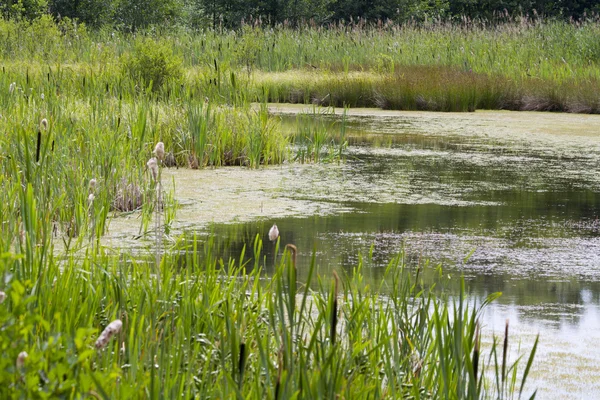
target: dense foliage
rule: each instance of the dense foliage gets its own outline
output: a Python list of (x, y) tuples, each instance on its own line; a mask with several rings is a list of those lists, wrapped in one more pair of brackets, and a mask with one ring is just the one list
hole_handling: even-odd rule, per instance
[(230, 0), (86, 0), (79, 1), (58, 0), (8, 0), (0, 4), (0, 13), (7, 18), (22, 18), (31, 19), (47, 13), (58, 19), (67, 17), (95, 27), (100, 27), (108, 25), (128, 31), (133, 31), (153, 25), (177, 25), (195, 28), (219, 27), (232, 28), (239, 27), (242, 21), (259, 20), (263, 23), (276, 24), (282, 23), (295, 25), (302, 21), (312, 21), (318, 24), (354, 20), (407, 22), (434, 19), (452, 20), (461, 18), (474, 19), (483, 19), (494, 22), (502, 22), (509, 18), (522, 15), (551, 18), (583, 20), (600, 12), (600, 4), (595, 0), (527, 0), (523, 1), (511, 0), (341, 0), (256, 0), (252, 1)]

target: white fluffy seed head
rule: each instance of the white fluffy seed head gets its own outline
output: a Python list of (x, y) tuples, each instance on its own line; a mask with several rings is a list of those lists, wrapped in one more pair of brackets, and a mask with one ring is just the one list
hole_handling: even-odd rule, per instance
[(16, 87), (16, 82), (12, 82), (9, 86), (9, 94), (11, 94), (15, 91)]
[(95, 191), (96, 186), (97, 182), (95, 178), (92, 178), (89, 182), (89, 189), (91, 192)]
[(24, 351), (23, 351), (19, 353), (16, 361), (16, 365), (17, 369), (21, 369), (24, 366), (25, 362), (25, 361), (28, 357), (28, 353)]
[(111, 322), (104, 330), (100, 335), (95, 344), (96, 349), (103, 349), (114, 335), (120, 332), (122, 327), (122, 321), (117, 319)]
[(147, 164), (146, 164), (151, 173), (154, 180), (156, 181), (158, 177), (158, 166), (157, 159), (153, 157), (148, 160)]
[(275, 241), (279, 236), (279, 232), (278, 228), (276, 224), (274, 224), (269, 231), (268, 236), (270, 241)]
[(6, 293), (2, 291), (0, 291), (0, 304), (4, 302), (6, 298)]
[(40, 123), (40, 128), (43, 130), (47, 130), (48, 128), (48, 122), (46, 118), (43, 118)]
[(163, 160), (165, 155), (165, 151), (164, 144), (163, 142), (158, 142), (155, 147), (153, 152), (159, 160)]
[(90, 193), (88, 197), (88, 206), (92, 206), (93, 203), (95, 199), (95, 195), (92, 193)]

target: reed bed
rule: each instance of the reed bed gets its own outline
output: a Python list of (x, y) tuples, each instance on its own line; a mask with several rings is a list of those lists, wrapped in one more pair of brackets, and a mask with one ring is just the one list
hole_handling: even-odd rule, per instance
[[(295, 247), (289, 245), (271, 277), (261, 274), (261, 243), (258, 237), (253, 246), (255, 265), (242, 265), (235, 260), (223, 261), (213, 251), (210, 238), (201, 248), (196, 240), (182, 240), (162, 255), (158, 273), (149, 262), (101, 250), (87, 253), (83, 258), (72, 254), (60, 260), (50, 256), (30, 264), (30, 256), (5, 255), (0, 262), (4, 300), (0, 307), (2, 362), (0, 369), (1, 397), (71, 397), (130, 398), (134, 397), (239, 398), (440, 398), (509, 398), (521, 395), (536, 348), (526, 358), (510, 360), (507, 338), (501, 338), (486, 350), (480, 348), (478, 318), (484, 306), (498, 295), (494, 294), (481, 305), (468, 304), (462, 294), (453, 300), (422, 285), (418, 271), (405, 270), (401, 253), (390, 262), (380, 287), (371, 288), (363, 282), (360, 262), (352, 273), (321, 277), (313, 260), (304, 282), (297, 282)], [(43, 250), (35, 246), (34, 257)]]
[[(482, 308), (424, 287), (417, 273), (405, 269), (401, 255), (391, 261), (381, 287), (369, 288), (362, 280), (360, 263), (353, 272), (333, 278), (319, 276), (314, 260), (304, 282), (297, 282), (294, 260), (285, 253), (272, 276), (261, 274), (262, 263), (251, 265), (219, 259), (209, 241), (200, 249), (195, 241), (181, 240), (167, 248), (164, 241), (177, 206), (171, 193), (162, 192), (161, 170), (166, 167), (262, 166), (297, 159), (303, 162), (342, 160), (345, 143), (344, 124), (336, 134), (322, 121), (299, 117), (295, 133), (283, 132), (276, 117), (267, 113), (266, 102), (273, 99), (330, 105), (372, 105), (389, 108), (467, 110), (483, 107), (511, 107), (528, 98), (529, 108), (570, 110), (571, 95), (560, 88), (586, 86), (588, 99), (577, 104), (579, 112), (597, 112), (598, 74), (594, 46), (598, 24), (516, 23), (501, 28), (447, 26), (364, 28), (360, 26), (300, 29), (247, 27), (237, 32), (172, 32), (129, 35), (106, 31), (92, 32), (67, 20), (57, 24), (45, 16), (32, 22), (0, 20), (0, 102), (0, 297), (1, 397), (200, 398), (387, 398), (503, 398), (520, 396), (535, 352), (513, 364), (505, 356), (506, 346), (493, 344), (490, 357), (481, 357), (476, 323)], [(111, 212), (136, 212), (140, 217), (140, 235), (154, 235), (148, 258), (119, 254), (101, 245), (100, 238), (109, 229)], [(562, 54), (571, 34), (577, 35), (577, 51)], [(261, 259), (262, 243), (257, 239), (252, 250), (256, 261)], [(532, 88), (551, 94), (552, 102), (542, 102)], [(545, 45), (531, 44), (536, 34)]]
[[(21, 75), (0, 72), (0, 96), (0, 147), (2, 151), (0, 167), (4, 188), (30, 187), (38, 206), (48, 211), (48, 221), (57, 237), (77, 238), (93, 224), (97, 239), (104, 233), (109, 211), (136, 211), (153, 195), (152, 180), (146, 165), (157, 142), (163, 142), (166, 150), (161, 166), (202, 168), (208, 166), (241, 165), (251, 167), (280, 163), (288, 158), (289, 137), (278, 127), (278, 120), (268, 114), (266, 107), (253, 108), (248, 102), (239, 101), (233, 106), (224, 106), (181, 92), (179, 97), (165, 102), (158, 93), (138, 93), (132, 80), (125, 89), (105, 80), (106, 74), (96, 78), (93, 73), (86, 73), (74, 79), (57, 68), (43, 72), (34, 68)], [(9, 193), (3, 193), (2, 201), (11, 205), (7, 214), (19, 212), (14, 202), (6, 198)], [(91, 180), (96, 182), (93, 192), (88, 186)]]
[(184, 93), (200, 98), (209, 97), (212, 102), (234, 104), (246, 101), (287, 101), (342, 106), (369, 106), (405, 109), (468, 111), (479, 108), (599, 113), (600, 66), (599, 21), (591, 19), (579, 23), (518, 19), (503, 24), (487, 25), (483, 22), (464, 21), (457, 24), (435, 22), (423, 25), (382, 25), (375, 27), (352, 25), (291, 29), (284, 27), (244, 27), (237, 31), (163, 31), (152, 31), (133, 35), (107, 31), (91, 32), (84, 27), (68, 21), (57, 24), (45, 17), (31, 23), (0, 21), (0, 39), (9, 44), (0, 50), (3, 71), (22, 87), (27, 87), (30, 73), (60, 81), (60, 89), (66, 95), (77, 94), (85, 96), (107, 92), (120, 96), (145, 92), (150, 82), (133, 79), (126, 66), (136, 66), (136, 53), (145, 47), (167, 49), (165, 70), (179, 77), (176, 82), (162, 84), (162, 75), (153, 76), (152, 85), (163, 99), (174, 100)]

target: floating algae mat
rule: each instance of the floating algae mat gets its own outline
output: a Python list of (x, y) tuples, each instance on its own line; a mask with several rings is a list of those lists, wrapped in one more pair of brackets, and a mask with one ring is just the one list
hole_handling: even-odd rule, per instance
[[(195, 233), (200, 245), (208, 233), (214, 232), (220, 257), (237, 259), (245, 245), (250, 250), (257, 234), (265, 241), (260, 263), (268, 274), (278, 255), (266, 235), (274, 222), (281, 232), (281, 244), (293, 243), (299, 248), (300, 278), (315, 249), (319, 275), (330, 276), (332, 270), (352, 270), (362, 259), (365, 278), (376, 283), (390, 259), (401, 251), (409, 265), (423, 267), (423, 279), (433, 283), (440, 274), (451, 277), (449, 291), (464, 275), (472, 301), (480, 302), (489, 294), (500, 290), (504, 295), (486, 310), (482, 324), (489, 340), (492, 332), (502, 336), (505, 319), (510, 319), (513, 347), (531, 345), (539, 332), (540, 341), (528, 388), (539, 387), (538, 398), (589, 398), (600, 392), (600, 350), (596, 344), (600, 341), (600, 155), (600, 116), (542, 113), (482, 112), (459, 114), (365, 110), (346, 111), (346, 137), (348, 144), (345, 162), (325, 164), (287, 164), (257, 169), (227, 168), (201, 170), (173, 169), (164, 172), (165, 181), (174, 182), (176, 200), (181, 204), (171, 230), (175, 233)], [(140, 225), (135, 216), (116, 218), (111, 223), (108, 241), (136, 247), (144, 240), (134, 240)], [(298, 112), (313, 110), (304, 106), (273, 106), (271, 110), (281, 116), (283, 126), (293, 129)], [(340, 129), (342, 109), (333, 114), (320, 110), (317, 114), (333, 129)], [(251, 251), (246, 251), (247, 262), (252, 266)]]

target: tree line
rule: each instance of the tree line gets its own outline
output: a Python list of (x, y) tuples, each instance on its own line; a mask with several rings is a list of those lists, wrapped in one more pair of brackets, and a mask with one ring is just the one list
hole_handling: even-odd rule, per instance
[(131, 31), (158, 25), (181, 26), (192, 28), (235, 28), (248, 21), (258, 21), (262, 24), (289, 24), (294, 25), (307, 22), (322, 24), (362, 20), (374, 23), (378, 21), (391, 21), (399, 23), (436, 19), (447, 20), (466, 19), (499, 22), (523, 15), (539, 18), (569, 19), (580, 20), (597, 16), (600, 12), (600, 2), (596, 0), (249, 0), (37, 0), (5, 0), (0, 3), (0, 14), (7, 19), (33, 19), (48, 13), (56, 19), (67, 18), (77, 20), (95, 28), (108, 27)]

